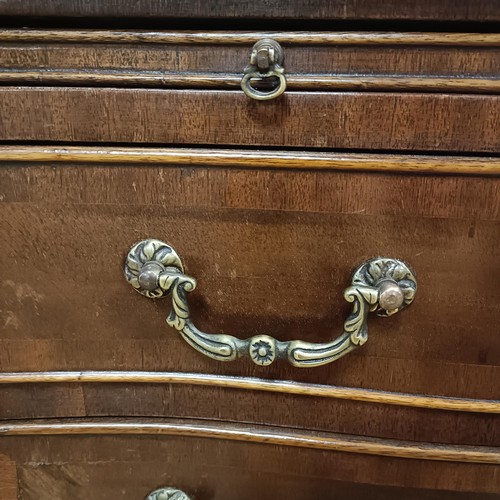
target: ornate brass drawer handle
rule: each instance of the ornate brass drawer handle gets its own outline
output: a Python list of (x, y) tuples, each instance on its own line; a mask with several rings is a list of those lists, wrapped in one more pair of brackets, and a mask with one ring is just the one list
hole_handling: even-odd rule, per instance
[[(271, 39), (262, 39), (255, 44), (252, 49), (249, 66), (245, 68), (243, 77), (241, 83), (241, 87), (245, 94), (250, 97), (257, 100), (268, 100), (276, 98), (284, 92), (287, 84), (283, 66), (284, 56), (283, 50), (279, 43)], [(263, 82), (272, 83), (277, 79), (277, 85), (270, 91), (262, 91), (257, 89), (252, 86), (252, 80), (257, 80)]]
[(180, 490), (176, 488), (170, 487), (164, 487), (151, 492), (148, 496), (147, 496), (145, 500), (190, 500), (190, 498), (187, 494)]
[(344, 323), (344, 332), (336, 339), (327, 343), (312, 343), (299, 340), (291, 341), (279, 341), (269, 335), (257, 335), (244, 340), (226, 334), (209, 334), (198, 330), (191, 320), (187, 298), (187, 292), (192, 292), (196, 286), (196, 280), (184, 273), (184, 268), (180, 258), (173, 248), (162, 241), (151, 239), (140, 242), (132, 247), (127, 256), (125, 267), (125, 278), (140, 293), (151, 299), (171, 295), (172, 309), (166, 321), (169, 325), (179, 331), (186, 342), (203, 354), (219, 361), (231, 361), (241, 357), (250, 357), (256, 364), (264, 366), (271, 364), (275, 359), (286, 359), (293, 365), (299, 367), (312, 367), (330, 363), (365, 343), (368, 337), (367, 318), (369, 312), (374, 312), (380, 316), (389, 316), (398, 312), (413, 302), (417, 287), (415, 277), (407, 265), (399, 260), (379, 257), (369, 260), (356, 269), (353, 275), (351, 284), (344, 292), (344, 299), (353, 304), (353, 310)]

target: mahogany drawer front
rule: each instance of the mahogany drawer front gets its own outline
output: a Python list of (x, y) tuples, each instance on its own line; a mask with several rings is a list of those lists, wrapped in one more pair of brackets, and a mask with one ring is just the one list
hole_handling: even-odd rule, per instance
[[(97, 436), (84, 435), (65, 430), (58, 436), (43, 435), (2, 437), (0, 444), (0, 466), (5, 471), (3, 500), (16, 500), (19, 487), (23, 500), (50, 500), (62, 498), (105, 500), (111, 497), (129, 500), (143, 500), (152, 491), (163, 486), (173, 486), (189, 494), (192, 500), (245, 500), (283, 498), (306, 499), (318, 498), (333, 499), (363, 498), (386, 499), (400, 498), (434, 500), (489, 500), (497, 497), (500, 486), (496, 472), (499, 465), (449, 463), (440, 461), (412, 460), (355, 453), (345, 453), (271, 444), (238, 442), (232, 439), (226, 440), (176, 436), (140, 435), (114, 435), (109, 431)], [(141, 422), (134, 426), (140, 430)]]
[[(498, 179), (494, 177), (432, 176), (331, 171), (157, 166), (42, 163), (24, 164), (5, 162), (0, 172), (2, 191), (2, 302), (8, 312), (1, 337), (0, 362), (2, 372), (68, 370), (151, 370), (251, 376), (402, 392), (490, 399), (498, 397), (499, 341), (493, 326), (499, 317), (497, 277), (499, 273)], [(165, 323), (169, 304), (148, 300), (135, 293), (123, 278), (124, 256), (134, 242), (152, 236), (162, 237), (181, 252), (188, 270), (200, 283), (190, 299), (195, 322), (206, 331), (230, 333), (242, 338), (264, 332), (282, 340), (297, 338), (318, 343), (336, 337), (350, 308), (341, 296), (354, 267), (367, 258), (386, 254), (406, 260), (417, 272), (420, 293), (411, 308), (392, 318), (371, 318), (370, 341), (353, 353), (327, 366), (303, 370), (278, 362), (263, 369), (243, 360), (226, 364), (213, 361), (192, 350)]]
[(202, 90), (31, 88), (3, 87), (0, 91), (0, 119), (10, 126), (0, 129), (0, 141), (141, 143), (172, 144), (272, 146), (351, 149), (492, 152), (498, 152), (500, 147), (500, 97), (462, 95), (314, 92), (288, 92), (277, 101), (253, 102), (241, 92)]
[[(496, 153), (500, 150), (499, 90), (500, 35), (494, 33), (312, 32), (151, 31), (69, 30), (12, 30), (0, 30), (0, 81), (5, 85), (0, 90), (0, 120), (9, 125), (0, 128), (0, 141), (118, 143), (237, 146), (396, 151)], [(246, 96), (240, 87), (254, 42), (271, 37), (282, 45), (287, 89), (277, 100), (256, 101)]]
[[(180, 488), (193, 500), (348, 499), (490, 500), (500, 495), (500, 335), (500, 176), (500, 36), (489, 22), (500, 19), (500, 10), (494, 0), (414, 2), (322, 1), (257, 2), (88, 1), (0, 2), (5, 28), (0, 29), (0, 413), (0, 500), (123, 499), (165, 500), (166, 495), (147, 495), (162, 486)], [(417, 20), (470, 21), (459, 25), (428, 23), (429, 32), (414, 32), (412, 22)], [(387, 285), (403, 302), (383, 305), (381, 288)], [(371, 262), (385, 256), (399, 260), (398, 270)], [(167, 291), (167, 300), (148, 300), (129, 285), (148, 295)], [(358, 29), (356, 18), (375, 31), (338, 31), (341, 26)], [(157, 240), (167, 241), (183, 258), (173, 257)], [(224, 345), (235, 360), (223, 363)], [(53, 28), (41, 28), (39, 16), (49, 20)], [(86, 29), (76, 29), (78, 16), (84, 16)], [(376, 277), (392, 271), (390, 283)], [(275, 75), (280, 88), (268, 85)]]

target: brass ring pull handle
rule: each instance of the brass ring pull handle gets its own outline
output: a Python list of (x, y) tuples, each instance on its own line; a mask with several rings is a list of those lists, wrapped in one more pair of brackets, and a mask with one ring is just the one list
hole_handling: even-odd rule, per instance
[(151, 492), (148, 496), (147, 496), (145, 500), (190, 500), (190, 498), (187, 494), (180, 490), (176, 488), (170, 487), (164, 487)]
[[(252, 49), (249, 66), (245, 68), (243, 77), (241, 83), (241, 88), (248, 97), (258, 100), (268, 100), (276, 98), (284, 92), (287, 84), (283, 66), (284, 56), (282, 47), (275, 40), (269, 39), (262, 39), (255, 44)], [(259, 90), (252, 86), (252, 80), (256, 79), (262, 82), (274, 83), (272, 82), (277, 79), (277, 84), (269, 91), (265, 91)]]
[(389, 316), (398, 312), (413, 302), (417, 287), (415, 277), (407, 265), (399, 260), (387, 258), (375, 258), (364, 263), (354, 272), (351, 284), (344, 292), (344, 299), (353, 304), (352, 311), (344, 323), (344, 331), (339, 337), (329, 343), (312, 343), (299, 340), (289, 341), (279, 341), (269, 335), (258, 335), (242, 340), (232, 336), (223, 334), (210, 334), (200, 331), (191, 321), (186, 293), (194, 291), (197, 281), (184, 273), (184, 268), (180, 258), (172, 247), (158, 240), (151, 239), (140, 242), (132, 247), (127, 256), (125, 267), (125, 278), (140, 293), (150, 298), (156, 298), (171, 295), (172, 308), (166, 322), (178, 331), (186, 342), (204, 355), (220, 361), (231, 361), (241, 357), (249, 357), (258, 365), (265, 366), (280, 358), (286, 359), (295, 367), (315, 367), (332, 362), (367, 342), (367, 317), (369, 312), (374, 312), (381, 316)]

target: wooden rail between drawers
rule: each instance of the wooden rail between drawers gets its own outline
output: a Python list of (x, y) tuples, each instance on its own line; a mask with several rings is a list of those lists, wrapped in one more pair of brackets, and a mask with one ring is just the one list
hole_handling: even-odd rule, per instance
[[(194, 73), (186, 74), (175, 72), (107, 70), (90, 70), (16, 69), (0, 69), (0, 82), (8, 84), (38, 84), (88, 86), (147, 87), (166, 88), (213, 89), (241, 89), (241, 75), (235, 74)], [(492, 78), (470, 78), (415, 76), (319, 75), (309, 75), (287, 74), (287, 89), (292, 90), (302, 90), (409, 91), (491, 94), (500, 93), (500, 79)]]
[(296, 429), (278, 428), (269, 426), (206, 421), (170, 419), (116, 419), (55, 420), (17, 421), (5, 421), (0, 423), (0, 436), (93, 435), (160, 435), (218, 439), (287, 446), (342, 452), (437, 461), (500, 464), (500, 449), (492, 447), (440, 445), (427, 443), (403, 441), (375, 438), (361, 438), (349, 435), (323, 432), (314, 432)]
[(304, 383), (288, 381), (269, 380), (257, 378), (227, 376), (191, 373), (166, 372), (128, 371), (54, 371), (52, 372), (34, 372), (0, 373), (0, 384), (39, 383), (128, 383), (185, 384), (247, 390), (252, 390), (299, 395), (353, 400), (364, 402), (395, 405), (442, 410), (464, 411), (480, 413), (500, 413), (500, 401), (448, 397), (391, 392), (376, 390)]
[(185, 166), (281, 169), (351, 170), (433, 174), (500, 175), (500, 158), (491, 157), (441, 156), (391, 154), (368, 154), (320, 152), (262, 150), (211, 149), (205, 148), (168, 148), (73, 146), (69, 147), (51, 146), (0, 146), (0, 161), (31, 162), (99, 163), (134, 164), (164, 164)]
[(173, 31), (152, 30), (148, 31), (102, 30), (52, 30), (19, 29), (2, 29), (0, 33), (0, 42), (85, 43), (142, 43), (165, 44), (224, 44), (245, 45), (252, 44), (263, 38), (272, 38), (283, 44), (292, 45), (409, 45), (440, 46), (500, 46), (500, 34), (494, 33), (399, 32), (319, 32), (309, 31), (305, 32), (269, 31), (189, 31), (185, 30)]

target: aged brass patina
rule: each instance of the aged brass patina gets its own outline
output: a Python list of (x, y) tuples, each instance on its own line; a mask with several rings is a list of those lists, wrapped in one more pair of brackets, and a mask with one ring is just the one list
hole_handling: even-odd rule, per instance
[[(241, 83), (241, 87), (245, 94), (250, 97), (257, 100), (268, 100), (276, 98), (285, 91), (287, 84), (283, 66), (284, 56), (283, 50), (279, 43), (274, 40), (265, 38), (259, 41), (253, 46), (250, 58), (250, 64), (245, 68), (243, 77)], [(253, 79), (263, 83), (272, 83), (277, 80), (276, 85), (267, 91), (256, 89), (252, 84)]]
[(158, 240), (150, 239), (138, 243), (129, 251), (125, 266), (125, 278), (140, 293), (150, 298), (158, 298), (171, 295), (172, 308), (166, 322), (178, 331), (189, 344), (204, 355), (220, 361), (231, 361), (241, 357), (250, 357), (254, 363), (263, 366), (269, 365), (276, 359), (286, 359), (295, 367), (315, 367), (332, 362), (365, 343), (368, 337), (367, 318), (369, 312), (374, 312), (380, 316), (389, 316), (398, 312), (413, 302), (417, 287), (414, 275), (406, 264), (396, 259), (379, 257), (369, 260), (356, 269), (353, 275), (351, 284), (344, 292), (344, 299), (353, 304), (353, 309), (344, 324), (344, 331), (339, 337), (329, 343), (312, 343), (299, 340), (289, 341), (280, 341), (268, 335), (258, 335), (242, 340), (232, 336), (223, 334), (209, 334), (198, 330), (191, 320), (186, 294), (196, 288), (196, 280), (184, 273), (184, 268), (180, 258), (173, 248), (167, 244)]

